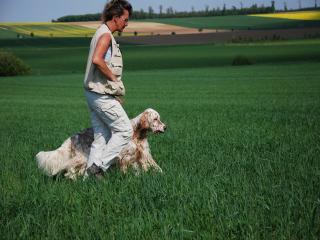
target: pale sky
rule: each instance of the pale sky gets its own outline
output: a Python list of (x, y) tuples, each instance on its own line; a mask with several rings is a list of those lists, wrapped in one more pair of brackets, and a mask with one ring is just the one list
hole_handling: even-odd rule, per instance
[[(49, 22), (54, 19), (67, 15), (74, 15), (90, 13), (96, 13), (101, 12), (106, 2), (103, 0), (0, 0), (0, 22)], [(164, 10), (171, 6), (174, 10), (181, 11), (190, 11), (193, 6), (195, 10), (203, 10), (207, 4), (211, 8), (223, 7), (224, 2), (227, 8), (231, 8), (233, 6), (240, 8), (242, 2), (243, 7), (248, 7), (255, 3), (259, 5), (263, 4), (267, 6), (271, 5), (271, 0), (183, 0), (129, 0), (135, 10), (140, 10), (141, 8), (148, 12), (148, 7), (151, 6), (157, 13), (159, 10), (159, 5), (162, 5)], [(301, 7), (313, 7), (316, 1), (318, 6), (320, 5), (320, 0), (281, 0), (276, 0), (276, 9), (283, 9), (285, 1), (287, 3), (288, 9), (298, 8), (301, 3)]]

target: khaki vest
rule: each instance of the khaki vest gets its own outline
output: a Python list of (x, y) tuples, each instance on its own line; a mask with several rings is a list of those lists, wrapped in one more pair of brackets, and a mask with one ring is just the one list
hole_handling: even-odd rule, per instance
[[(103, 23), (97, 30), (91, 41), (90, 48), (89, 56), (88, 58), (85, 76), (84, 83), (84, 87), (89, 90), (97, 93), (104, 94), (108, 94), (118, 96), (125, 96), (125, 89), (121, 78), (122, 76), (123, 65), (122, 56), (119, 46), (116, 42), (111, 32), (108, 27)], [(111, 37), (111, 46), (112, 54), (111, 58), (109, 62), (106, 61), (106, 64), (113, 74), (117, 77), (118, 81), (116, 82), (110, 80), (98, 69), (96, 65), (92, 63), (92, 57), (99, 39), (104, 33), (109, 33)]]

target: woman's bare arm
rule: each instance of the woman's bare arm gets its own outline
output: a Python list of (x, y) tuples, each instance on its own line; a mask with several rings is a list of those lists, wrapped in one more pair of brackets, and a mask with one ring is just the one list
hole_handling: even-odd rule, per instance
[(108, 79), (112, 81), (118, 81), (117, 78), (111, 71), (108, 67), (105, 62), (104, 57), (110, 45), (111, 39), (111, 37), (109, 33), (104, 33), (99, 39), (94, 52), (92, 59), (93, 64), (95, 64), (98, 68), (106, 77)]

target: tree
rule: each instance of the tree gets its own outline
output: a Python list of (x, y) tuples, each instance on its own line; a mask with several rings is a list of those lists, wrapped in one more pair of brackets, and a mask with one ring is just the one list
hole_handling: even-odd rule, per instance
[(29, 74), (31, 73), (31, 69), (30, 66), (26, 65), (22, 60), (13, 54), (8, 52), (2, 52), (4, 51), (0, 52), (0, 76), (9, 76), (24, 75)]
[(257, 4), (254, 4), (250, 7), (249, 12), (250, 13), (257, 13), (258, 12), (258, 8)]
[(225, 3), (223, 4), (222, 15), (225, 15), (226, 11), (226, 4)]
[(167, 15), (172, 15), (174, 12), (172, 7), (171, 6), (168, 8), (167, 9), (166, 11)]
[[(228, 10), (226, 5), (227, 1), (221, 6), (224, 8), (219, 7), (210, 9), (208, 5), (204, 5), (204, 9), (196, 10), (194, 6), (191, 7), (191, 11), (186, 11), (178, 12), (171, 7), (165, 9), (162, 5), (158, 5), (159, 12), (155, 12), (153, 8), (150, 6), (145, 10), (143, 9), (133, 12), (132, 19), (139, 19), (154, 18), (158, 17), (163, 18), (182, 17), (201, 16), (211, 16), (234, 15), (254, 14), (263, 13), (268, 13), (275, 12), (275, 0), (269, 0), (272, 5), (268, 6), (254, 4), (248, 8), (243, 4), (244, 0), (239, 0), (240, 5), (230, 5), (230, 8)], [(74, 15), (70, 15), (62, 17), (57, 19), (57, 22), (84, 21), (96, 21), (100, 19), (101, 15), (100, 12), (96, 14)], [(315, 4), (318, 2), (315, 0)], [(281, 0), (284, 1), (289, 1), (287, 0)], [(55, 20), (52, 20), (53, 23)], [(300, 0), (293, 0), (298, 1)]]
[(139, 15), (141, 19), (147, 18), (147, 14), (144, 12), (143, 8), (141, 8), (139, 14)]
[(152, 18), (154, 13), (154, 11), (152, 7), (150, 5), (148, 8), (149, 17)]
[(233, 9), (231, 11), (232, 15), (236, 15), (237, 13), (237, 11), (236, 6), (233, 5), (231, 9)]
[(159, 7), (159, 11), (160, 15), (162, 15), (163, 7), (161, 4)]
[(275, 1), (273, 1), (275, 0), (271, 1), (271, 8), (272, 12), (275, 12)]
[(285, 0), (284, 3), (284, 11), (285, 11), (289, 10), (287, 8), (287, 4)]

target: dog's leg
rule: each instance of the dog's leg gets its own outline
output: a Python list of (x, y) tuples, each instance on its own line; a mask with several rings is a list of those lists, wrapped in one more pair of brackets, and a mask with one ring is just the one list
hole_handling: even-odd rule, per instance
[(149, 159), (148, 159), (150, 166), (151, 166), (157, 171), (162, 173), (163, 172), (161, 168), (155, 161), (152, 157), (151, 155)]
[(162, 169), (160, 167), (155, 161), (151, 155), (150, 152), (146, 154), (145, 157), (145, 166), (147, 166), (147, 170), (151, 167), (155, 169), (157, 171), (162, 173)]
[(162, 172), (162, 170), (155, 161), (152, 156), (151, 153), (148, 142), (147, 140), (145, 143), (144, 150), (145, 148), (144, 155), (145, 159), (144, 162), (145, 160), (145, 164), (147, 167), (147, 171), (148, 169), (148, 168), (153, 167), (156, 171), (161, 172)]
[(138, 163), (137, 162), (133, 162), (131, 165), (134, 170), (134, 174), (135, 176), (139, 176), (141, 171), (141, 170)]
[(119, 159), (119, 165), (120, 169), (123, 173), (127, 173), (128, 168), (134, 160), (133, 160), (131, 155), (127, 154), (127, 155), (121, 157), (123, 158)]
[(77, 156), (70, 160), (71, 163), (72, 161), (72, 165), (69, 165), (69, 166), (64, 176), (73, 180), (76, 180), (78, 176), (83, 176), (85, 172), (87, 164), (87, 157), (83, 156), (84, 155), (78, 154), (81, 156)]

